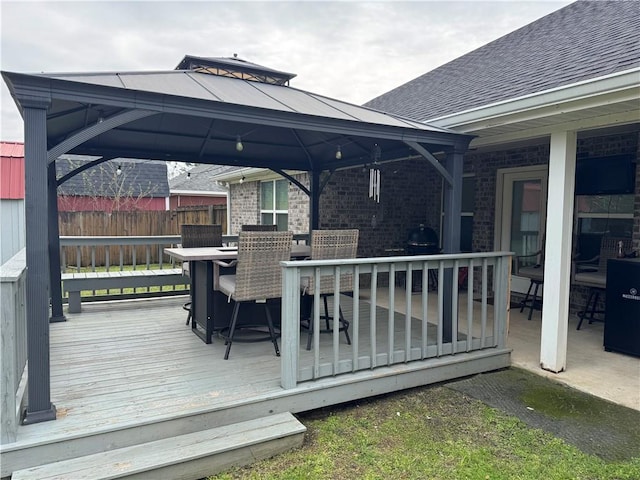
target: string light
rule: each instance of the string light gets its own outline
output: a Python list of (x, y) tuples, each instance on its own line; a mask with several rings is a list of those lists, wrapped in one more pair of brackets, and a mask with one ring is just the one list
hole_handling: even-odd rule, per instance
[(122, 174), (122, 170), (121, 165), (118, 165), (116, 171), (116, 175), (120, 176)]
[(241, 140), (241, 136), (239, 135), (237, 135), (236, 142), (236, 149), (238, 152), (242, 152), (244, 147), (242, 142)]
[(340, 160), (342, 158), (342, 154), (340, 145), (338, 145), (337, 148), (335, 156), (336, 159)]
[(189, 181), (191, 177), (191, 173), (189, 172), (187, 172), (187, 178)]
[(243, 184), (245, 179), (245, 175), (244, 177), (243, 175), (239, 181), (240, 184)]

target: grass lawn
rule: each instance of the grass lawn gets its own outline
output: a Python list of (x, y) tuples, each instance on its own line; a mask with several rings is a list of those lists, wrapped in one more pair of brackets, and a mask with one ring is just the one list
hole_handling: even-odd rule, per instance
[(612, 463), (588, 454), (542, 430), (531, 428), (516, 418), (505, 414), (461, 393), (442, 386), (419, 388), (298, 415), (299, 420), (308, 428), (304, 444), (301, 448), (243, 468), (239, 468), (208, 478), (220, 480), (241, 479), (473, 479), (483, 480), (494, 479), (512, 480), (517, 479), (546, 480), (551, 479), (640, 480), (640, 457)]

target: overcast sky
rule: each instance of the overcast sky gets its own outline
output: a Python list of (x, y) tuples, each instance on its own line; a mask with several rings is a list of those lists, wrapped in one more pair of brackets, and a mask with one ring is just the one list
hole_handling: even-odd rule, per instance
[[(235, 2), (208, 1), (180, 2), (137, 1), (127, 2), (105, 1), (40, 2), (0, 0), (1, 32), (1, 70), (19, 72), (72, 72), (169, 70), (174, 68), (185, 55), (227, 57), (237, 54), (241, 58), (264, 66), (297, 74), (291, 82), (292, 86), (360, 105), (418, 76), (567, 5), (572, 1), (459, 1), (365, 2), (361, 1)], [(2, 80), (0, 139), (6, 141), (23, 141), (22, 119)]]

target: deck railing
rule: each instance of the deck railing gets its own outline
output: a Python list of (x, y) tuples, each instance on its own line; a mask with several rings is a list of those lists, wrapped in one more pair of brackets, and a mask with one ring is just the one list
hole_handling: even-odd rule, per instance
[[(282, 313), (281, 378), (283, 388), (294, 388), (299, 382), (381, 367), (497, 347), (505, 348), (511, 255), (508, 251), (470, 254), (390, 257), (361, 259), (284, 262)], [(302, 277), (315, 277), (317, 287), (321, 275), (333, 275), (337, 279), (344, 273), (354, 274), (354, 289), (351, 295), (339, 295), (339, 284), (334, 282), (334, 294), (329, 300), (331, 315), (342, 310), (350, 325), (351, 345), (347, 345), (343, 332), (336, 328), (329, 334), (320, 334), (322, 302), (315, 300), (312, 314), (315, 329), (311, 351), (305, 349), (306, 342), (300, 342), (300, 285)], [(415, 274), (421, 279), (420, 306), (414, 313), (412, 283)], [(396, 309), (396, 298), (399, 288), (403, 294), (404, 308)], [(383, 292), (386, 308), (378, 306)]]
[[(181, 268), (176, 261), (164, 253), (164, 248), (178, 246), (181, 241), (180, 235), (163, 235), (159, 236), (60, 236), (61, 262), (61, 273), (70, 274), (74, 272), (101, 271), (146, 270), (137, 274), (145, 276), (145, 285), (149, 282), (149, 286), (125, 288), (113, 288), (98, 290), (87, 290), (82, 292), (82, 301), (101, 300), (100, 301), (173, 295), (183, 295), (188, 293), (189, 285), (177, 282), (172, 278), (152, 274), (156, 270)], [(238, 240), (238, 235), (223, 235), (222, 240), (224, 245), (236, 245)], [(308, 234), (294, 234), (295, 243), (307, 243)]]
[[(150, 269), (151, 265), (157, 265), (161, 268), (175, 268), (175, 262), (163, 253), (164, 248), (178, 246), (181, 241), (180, 235), (163, 235), (159, 236), (60, 236), (61, 258), (61, 265), (62, 271), (73, 270), (80, 272), (83, 266), (91, 271), (95, 271), (97, 267), (105, 267), (107, 271), (114, 270), (122, 270), (126, 267)], [(235, 244), (238, 240), (238, 235), (224, 235), (222, 238), (225, 245)], [(294, 234), (294, 242), (303, 243), (307, 241), (309, 234)]]
[(25, 249), (21, 251), (0, 267), (0, 320), (1, 342), (0, 347), (1, 399), (0, 412), (1, 416), (0, 433), (0, 444), (14, 442), (20, 418), (22, 404), (26, 388), (27, 338), (25, 301), (26, 297), (26, 264)]

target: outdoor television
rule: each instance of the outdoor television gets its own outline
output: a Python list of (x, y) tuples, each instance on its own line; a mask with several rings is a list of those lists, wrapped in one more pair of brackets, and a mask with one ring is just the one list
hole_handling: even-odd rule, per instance
[(615, 156), (584, 158), (578, 158), (576, 165), (576, 178), (575, 195), (602, 195), (625, 194), (634, 193), (635, 187), (635, 172), (636, 164), (632, 155), (613, 155)]

